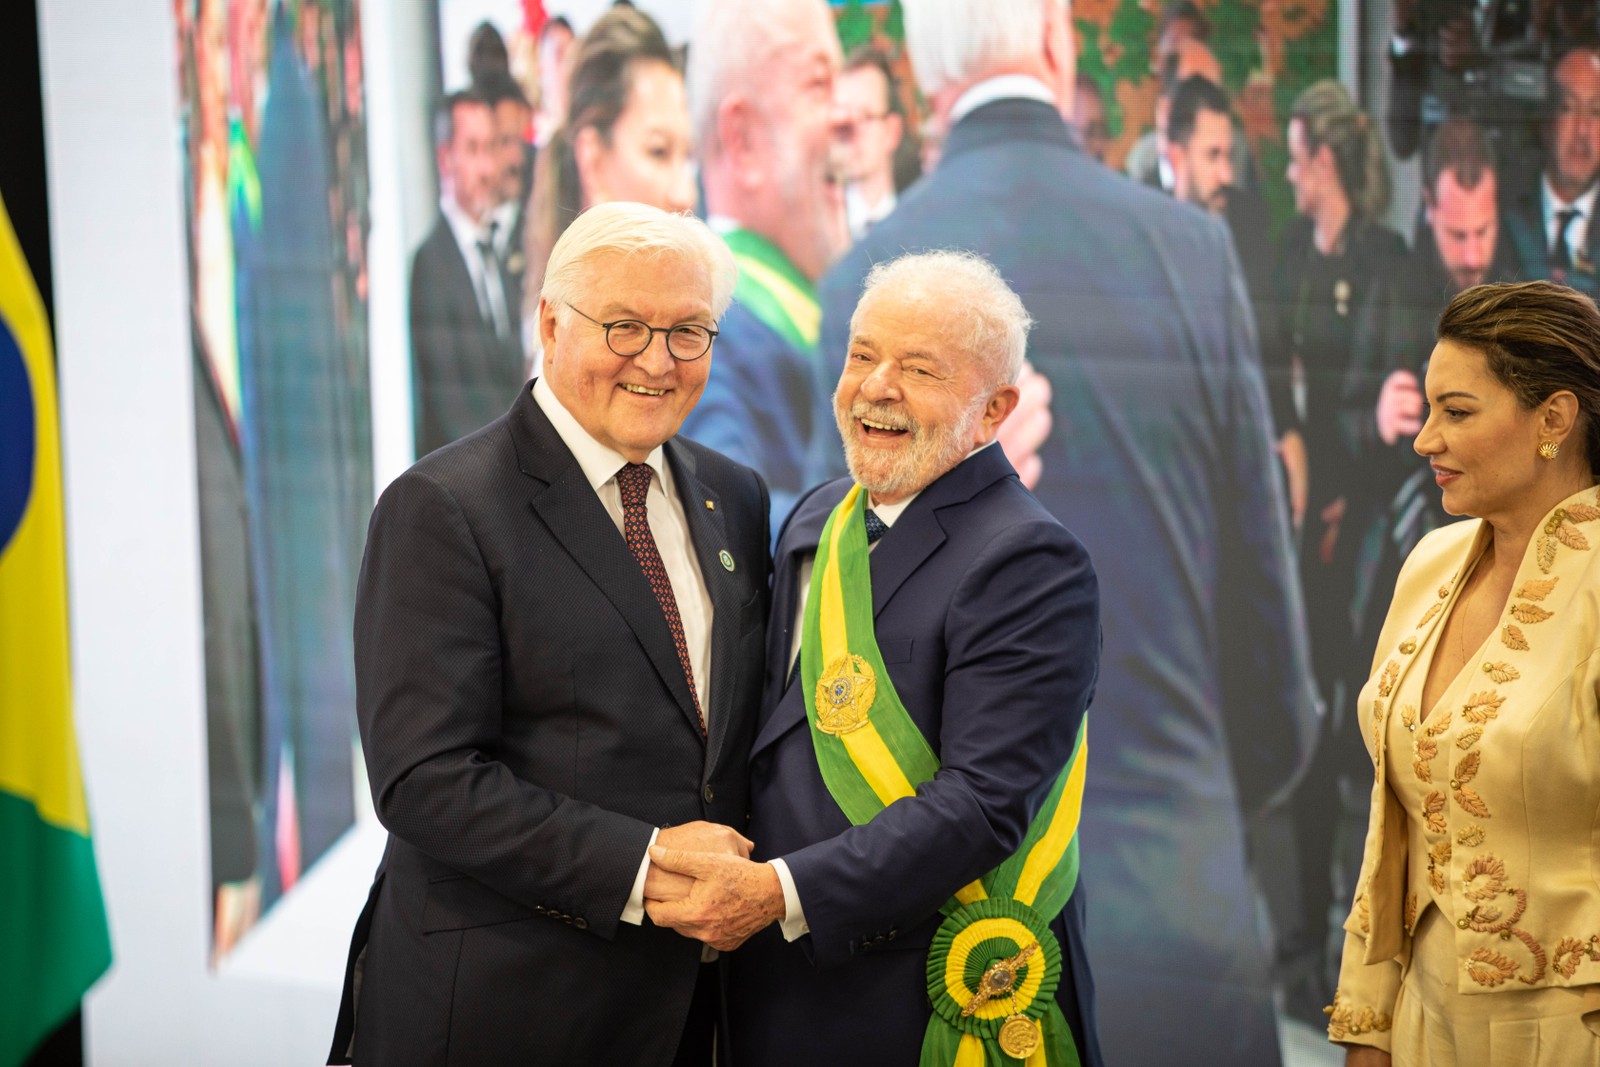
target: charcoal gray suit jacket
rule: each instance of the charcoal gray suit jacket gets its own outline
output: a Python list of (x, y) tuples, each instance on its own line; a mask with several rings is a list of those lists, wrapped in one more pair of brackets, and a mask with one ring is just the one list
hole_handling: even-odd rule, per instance
[(747, 757), (760, 696), (769, 570), (766, 489), (757, 474), (687, 439), (665, 446), (713, 607), (708, 736), (705, 740), (663, 614), (642, 571), (576, 460), (525, 387), (507, 416), (419, 461), (384, 492), (371, 518), (355, 618), (357, 709), (374, 803), (391, 837), (352, 943), (346, 991), (330, 1061), (382, 1064), (508, 1063), (669, 1064), (676, 1049), (698, 972), (700, 945), (666, 929), (619, 922), (653, 828), (705, 819), (743, 827), (747, 804)]

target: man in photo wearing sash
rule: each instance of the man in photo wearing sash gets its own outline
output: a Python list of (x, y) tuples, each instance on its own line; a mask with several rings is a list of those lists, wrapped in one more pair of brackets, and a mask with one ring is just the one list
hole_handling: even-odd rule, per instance
[(848, 244), (843, 192), (834, 159), (835, 139), (844, 126), (834, 87), (843, 59), (829, 7), (823, 0), (711, 0), (703, 4), (689, 51), (688, 86), (708, 221), (723, 237), (739, 263), (739, 281), (718, 342), (718, 372), (682, 428), (684, 434), (762, 472), (771, 490), (773, 529), (787, 516), (798, 496), (814, 483), (813, 454), (828, 433), (824, 381), (816, 351), (820, 317), (814, 283)]
[(739, 1064), (896, 1063), (1001, 1063), (1042, 1053), (1049, 1065), (1100, 1064), (1083, 930), (1076, 833), (1084, 780), (1086, 711), (1096, 682), (1100, 645), (1098, 586), (1086, 550), (1022, 486), (994, 436), (1013, 409), (1030, 320), (1019, 299), (990, 264), (970, 253), (936, 252), (902, 257), (872, 270), (851, 323), (849, 350), (833, 403), (852, 476), (816, 488), (801, 499), (778, 541), (765, 696), (751, 758), (753, 859), (653, 849), (656, 864), (697, 879), (685, 900), (647, 904), (652, 920), (733, 952), (728, 986), (732, 1053)]

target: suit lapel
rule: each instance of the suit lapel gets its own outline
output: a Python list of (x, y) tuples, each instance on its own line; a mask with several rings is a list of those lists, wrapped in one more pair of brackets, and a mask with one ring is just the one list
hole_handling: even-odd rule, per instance
[(606, 596), (632, 630), (669, 691), (698, 735), (700, 726), (686, 678), (660, 606), (640, 566), (574, 458), (531, 396), (531, 389), (524, 389), (512, 411), (511, 428), (521, 471), (544, 485), (530, 492), (530, 506), (538, 518)]
[[(938, 512), (967, 502), (986, 487), (1015, 472), (997, 444), (970, 457), (929, 486), (909, 506), (873, 550), (870, 561), (874, 619), (878, 618), (906, 581), (931, 558), (947, 538)], [(774, 611), (788, 611), (787, 615), (775, 615), (784, 629), (790, 627), (799, 602), (798, 577), (800, 562), (815, 555), (822, 529), (849, 483), (839, 482), (825, 496), (786, 539), (779, 571), (781, 586), (774, 593)], [(789, 650), (787, 643), (780, 649), (769, 643), (769, 657), (778, 656), (782, 674), (769, 673), (767, 720), (760, 726), (752, 755), (786, 732), (804, 713), (804, 701), (784, 700)], [(769, 634), (780, 627), (770, 626)]]
[(722, 561), (728, 545), (719, 495), (697, 477), (693, 454), (674, 440), (667, 443), (664, 452), (672, 469), (679, 501), (685, 514), (702, 579), (710, 594), (713, 611), (708, 685), (712, 704), (705, 708), (708, 736), (707, 765), (714, 766), (732, 714), (732, 699), (740, 621), (738, 590), (731, 572)]

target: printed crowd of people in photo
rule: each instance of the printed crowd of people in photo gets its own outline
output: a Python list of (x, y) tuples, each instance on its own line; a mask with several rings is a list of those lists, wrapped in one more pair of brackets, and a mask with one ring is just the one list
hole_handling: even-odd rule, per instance
[[(862, 477), (885, 439), (917, 442), (905, 484), (927, 493), (999, 455), (1073, 540), (1092, 559), (1103, 653), (1068, 685), (1075, 711), (1094, 693), (1080, 839), (1084, 890), (1051, 927), (1074, 945), (1056, 998), (1082, 1063), (1172, 1062), (1278, 1064), (1280, 1012), (1352, 1045), (1352, 1063), (1393, 1053), (1454, 1006), (1414, 991), (1415, 968), (1373, 978), (1393, 929), (1427, 940), (1429, 967), (1453, 965), (1437, 916), (1498, 940), (1459, 949), (1479, 985), (1571, 983), (1581, 960), (1517, 963), (1505, 948), (1597, 933), (1502, 923), (1478, 872), (1451, 883), (1484, 827), (1448, 822), (1451, 802), (1485, 819), (1477, 793), (1398, 789), (1401, 822), (1381, 824), (1387, 701), (1413, 698), (1397, 763), (1426, 787), (1438, 750), (1489, 751), (1479, 695), (1449, 688), (1515, 584), (1526, 618), (1548, 618), (1550, 589), (1521, 572), (1529, 502), (1457, 487), (1449, 464), (1499, 447), (1456, 420), (1460, 403), (1513, 395), (1529, 421), (1528, 498), (1560, 504), (1537, 550), (1546, 575), (1572, 563), (1542, 546), (1594, 509), (1592, 497), (1593, 363), (1541, 377), (1512, 365), (1541, 338), (1496, 342), (1520, 314), (1585, 326), (1600, 279), (1600, 9), (1588, 2), (1394, 2), (1386, 115), (1372, 115), (1335, 79), (1313, 82), (1277, 118), (1287, 166), (1265, 174), (1203, 5), (1172, 0), (1153, 29), (1159, 88), (1152, 127), (1115, 160), (1101, 85), (1077, 74), (1071, 17), (1060, 3), (906, 0), (904, 43), (883, 32), (846, 56), (823, 0), (707, 0), (684, 47), (632, 4), (616, 5), (580, 34), (560, 16), (531, 27), (538, 72), (517, 72), (493, 26), (473, 34), (470, 85), (441, 99), (434, 117), (440, 216), (412, 260), (410, 303), (416, 455), (437, 480), (394, 489), (388, 556), (368, 555), (370, 604), (435, 558), (396, 529), (408, 517), (449, 542), (448, 496), (504, 438), (546, 418), (569, 448), (596, 387), (574, 377), (575, 330), (615, 354), (601, 378), (661, 350), (660, 374), (694, 378), (694, 394), (652, 446), (684, 438), (757, 471), (765, 488), (760, 554), (777, 549), (765, 680), (704, 663), (705, 624), (669, 558), (670, 620), (689, 690), (677, 700), (714, 754), (721, 724), (696, 687), (765, 688), (761, 714), (729, 737), (751, 745), (753, 844), (680, 838), (640, 868), (651, 919), (734, 954), (747, 1028), (732, 1040), (760, 1063), (816, 1062), (796, 1006), (833, 1003), (797, 947), (849, 957), (838, 986), (873, 1001), (857, 949), (939, 926), (928, 901), (894, 883), (927, 870), (872, 861), (893, 909), (878, 914), (817, 890), (814, 870), (854, 885), (827, 821), (776, 815), (773, 779), (805, 794), (775, 717), (804, 719), (792, 565), (807, 575), (835, 497), (814, 487), (849, 474), (891, 505), (903, 483)], [(457, 847), (406, 790), (403, 768), (437, 738), (364, 704), (362, 733), (381, 816), (418, 854), (394, 850), (369, 906), (389, 925), (386, 965), (434, 966), (381, 897), (443, 880), (440, 852), (506, 897), (527, 901), (546, 890), (501, 867), (493, 840)], [(954, 345), (969, 291), (984, 322), (1025, 307), (1026, 358), (982, 388), (883, 335)], [(683, 858), (701, 848), (777, 862), (784, 894), (750, 927), (680, 910), (657, 888), (726, 880), (733, 897), (755, 876)], [(435, 1038), (369, 965), (369, 1009), (349, 991), (334, 1058)], [(681, 496), (679, 546), (708, 512), (747, 519), (753, 493), (704, 457), (702, 494), (674, 458), (666, 490)], [(635, 204), (704, 219), (717, 251), (663, 230), (642, 250), (594, 231), (594, 208)], [(724, 255), (738, 279), (681, 322), (619, 322), (663, 304), (664, 278), (721, 278)], [(1464, 646), (1443, 677), (1406, 669), (1429, 630), (1407, 618), (1424, 572), (1438, 596), (1414, 607)], [(874, 367), (950, 378), (965, 409), (891, 403)], [(506, 693), (543, 715), (535, 684), (582, 694), (588, 652), (575, 649), (570, 671), (506, 667)], [(923, 1025), (892, 1002), (856, 1040), (900, 1059)], [(1421, 207), (1400, 231), (1388, 225), (1393, 160), (1420, 159)], [(943, 688), (899, 662), (941, 644), (908, 621), (903, 647), (882, 656), (897, 686)], [(585, 470), (630, 546), (638, 550), (626, 486)], [(651, 942), (673, 965), (690, 1020), (716, 1014), (690, 964)], [(1374, 840), (1408, 839), (1423, 904)], [(701, 1062), (699, 1047), (628, 1033), (663, 1062)], [(565, 923), (617, 925), (617, 916), (580, 913), (571, 894), (538, 909)], [(1466, 514), (1494, 531), (1460, 545), (1426, 537)], [(725, 551), (697, 562), (705, 581), (761, 564)], [(706, 778), (701, 818), (723, 822), (730, 783)], [(539, 628), (508, 611), (499, 643), (512, 654)], [(1030, 765), (995, 811), (1049, 790)], [(356, 668), (406, 675), (375, 637)], [(923, 953), (903, 975), (879, 953), (875, 982), (921, 981)], [(1506, 303), (1474, 286), (1557, 282)], [(1072, 733), (995, 738), (1070, 753)], [(951, 834), (956, 802), (904, 834)], [(561, 1032), (569, 1055), (587, 1055), (582, 1011)], [(916, 257), (952, 249), (982, 257), (982, 269)], [(916, 725), (967, 742), (958, 714)], [(474, 744), (521, 752), (495, 721)], [(497, 531), (502, 518), (469, 508), (460, 523)], [(963, 609), (959, 593), (922, 605), (940, 617)], [(973, 844), (968, 879), (999, 859)], [(481, 1007), (483, 1030), (524, 1031)], [(1487, 651), (1482, 677), (1517, 678)], [(1274, 217), (1269, 187), (1282, 181), (1291, 197)], [(909, 253), (916, 263), (885, 279), (881, 266)], [(491, 906), (459, 891), (461, 912)]]
[(214, 953), (222, 957), (354, 821), (352, 732), (342, 710), (354, 697), (348, 626), (372, 485), (366, 301), (369, 214), (360, 12), (356, 0), (304, 0), (293, 8), (263, 0), (176, 0), (175, 15), (186, 209), (205, 637)]

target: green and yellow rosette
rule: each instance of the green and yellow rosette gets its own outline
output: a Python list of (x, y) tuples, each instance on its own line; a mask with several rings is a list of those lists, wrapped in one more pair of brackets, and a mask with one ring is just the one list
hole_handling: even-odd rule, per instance
[[(978, 1067), (1019, 1064), (1035, 1067), (1080, 1067), (1074, 1038), (1054, 996), (1060, 978), (1061, 948), (1048, 926), (1074, 891), (1078, 870), (1077, 832), (1086, 770), (1085, 728), (1081, 726), (1072, 754), (1035, 817), (1020, 848), (1000, 866), (962, 888), (941, 909), (946, 917), (931, 943), (927, 971), (932, 1011), (921, 1054), (920, 1067)], [(896, 694), (875, 642), (863, 490), (855, 485), (829, 518), (818, 547), (804, 621), (800, 677), (820, 772), (832, 796), (853, 824), (863, 824), (934, 776), (941, 764)]]

